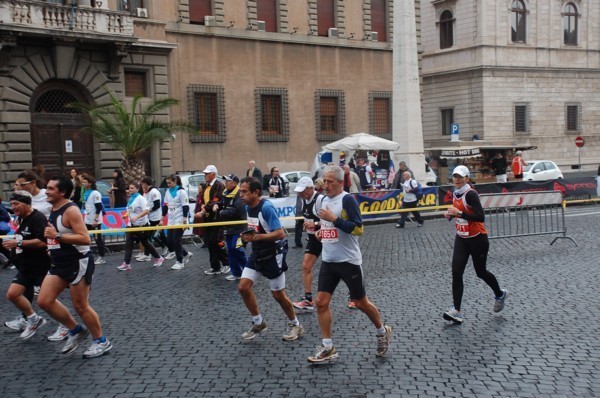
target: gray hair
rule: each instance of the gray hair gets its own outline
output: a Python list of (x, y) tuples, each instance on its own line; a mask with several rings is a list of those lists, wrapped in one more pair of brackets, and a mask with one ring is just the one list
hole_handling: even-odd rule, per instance
[(330, 165), (332, 166), (326, 166), (323, 172), (323, 174), (329, 173), (333, 173), (337, 181), (343, 181), (344, 179), (344, 172), (342, 168), (341, 167), (334, 165)]

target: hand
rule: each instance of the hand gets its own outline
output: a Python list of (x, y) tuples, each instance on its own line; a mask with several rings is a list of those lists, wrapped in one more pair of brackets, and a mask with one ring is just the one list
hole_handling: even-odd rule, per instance
[(322, 237), (322, 232), (320, 229), (315, 232), (315, 238), (319, 241), (321, 241)]
[(254, 240), (254, 236), (255, 238), (256, 233), (246, 233), (240, 235), (242, 242), (246, 243), (255, 241)]
[(44, 231), (44, 237), (46, 238), (55, 239), (58, 233), (54, 227), (49, 221)]
[(318, 211), (318, 215), (320, 218), (330, 222), (333, 222), (338, 218), (336, 214), (331, 211), (327, 205), (326, 208), (323, 208)]
[(455, 217), (459, 217), (461, 213), (457, 208), (453, 207), (452, 207), (448, 209), (447, 213), (451, 216)]
[(5, 239), (2, 241), (2, 245), (5, 249), (10, 250), (11, 250), (17, 247), (17, 243), (16, 239)]
[(311, 230), (311, 231), (316, 229), (316, 226), (314, 222), (312, 221), (305, 221), (303, 226), (303, 230), (306, 231)]
[(214, 204), (212, 208), (212, 211), (215, 213), (217, 213), (219, 209), (219, 208), (218, 204)]

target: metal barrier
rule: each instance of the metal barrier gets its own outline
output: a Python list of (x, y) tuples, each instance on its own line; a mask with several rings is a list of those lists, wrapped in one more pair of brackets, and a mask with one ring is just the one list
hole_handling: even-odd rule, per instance
[(486, 226), (490, 239), (494, 239), (525, 236), (539, 235), (562, 234), (552, 241), (551, 246), (558, 239), (569, 239), (578, 247), (577, 241), (566, 235), (567, 229), (565, 222), (564, 210), (562, 193), (558, 191), (540, 191), (538, 192), (528, 192), (493, 194), (482, 194), (480, 197), (482, 205), (486, 214)]

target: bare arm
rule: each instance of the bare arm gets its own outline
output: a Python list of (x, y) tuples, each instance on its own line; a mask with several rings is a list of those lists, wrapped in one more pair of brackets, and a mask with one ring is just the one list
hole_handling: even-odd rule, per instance
[[(64, 226), (73, 230), (72, 233), (61, 234), (61, 242), (76, 245), (89, 245), (91, 241), (90, 238), (89, 233), (81, 216), (81, 213), (77, 207), (71, 206), (63, 213), (62, 221)], [(55, 239), (58, 233), (52, 224), (49, 223), (45, 230), (44, 236), (47, 238)]]

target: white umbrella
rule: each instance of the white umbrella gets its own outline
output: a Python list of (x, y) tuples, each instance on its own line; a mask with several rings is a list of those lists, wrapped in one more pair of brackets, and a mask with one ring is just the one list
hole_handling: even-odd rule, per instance
[(334, 151), (367, 150), (384, 150), (395, 151), (401, 146), (396, 142), (385, 139), (365, 133), (357, 133), (323, 146), (323, 150)]

